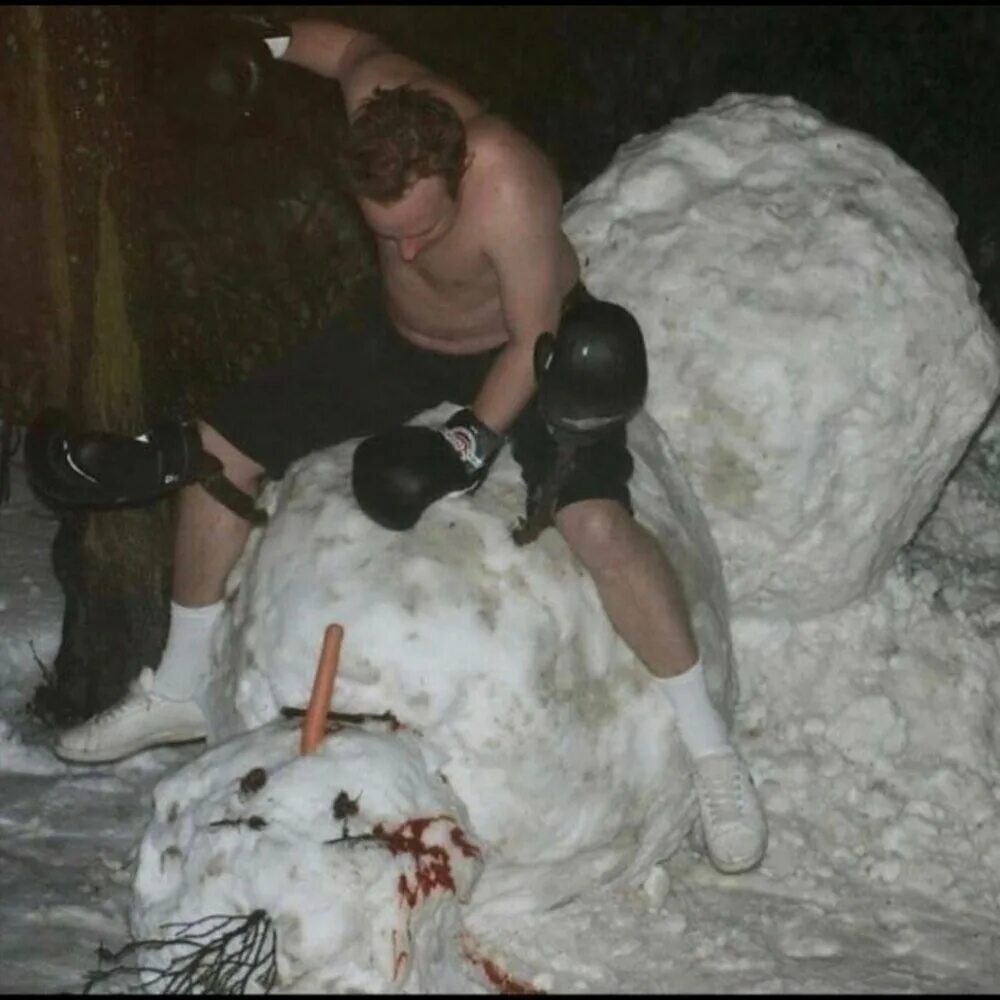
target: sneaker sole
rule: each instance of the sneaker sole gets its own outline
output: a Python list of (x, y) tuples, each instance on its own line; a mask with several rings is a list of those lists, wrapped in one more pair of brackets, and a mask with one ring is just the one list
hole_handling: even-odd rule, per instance
[(62, 760), (72, 763), (108, 763), (115, 762), (144, 751), (166, 746), (178, 745), (204, 741), (207, 737), (207, 733), (194, 734), (190, 731), (163, 734), (154, 741), (145, 741), (118, 748), (113, 754), (105, 750), (79, 750), (58, 745), (53, 746), (53, 753)]
[(711, 854), (706, 841), (703, 826), (699, 817), (694, 822), (688, 834), (688, 838), (690, 846), (709, 860), (713, 867), (721, 873), (729, 875), (741, 874), (752, 871), (761, 865), (765, 857), (768, 842), (766, 837), (759, 856), (755, 858), (732, 862), (727, 864), (718, 862)]
[(710, 861), (715, 868), (722, 873), (728, 875), (743, 874), (752, 871), (761, 865), (767, 849), (757, 858), (753, 861), (743, 862), (736, 862), (728, 864), (722, 864), (715, 859), (708, 855)]

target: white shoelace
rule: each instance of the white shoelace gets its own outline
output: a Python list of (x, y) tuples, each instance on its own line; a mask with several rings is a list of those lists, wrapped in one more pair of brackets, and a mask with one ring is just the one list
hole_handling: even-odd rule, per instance
[(712, 761), (712, 766), (698, 770), (698, 785), (700, 801), (714, 827), (741, 823), (744, 819), (747, 811), (748, 796), (745, 777), (738, 758), (733, 754), (718, 755), (720, 762)]
[(139, 674), (133, 681), (129, 687), (127, 696), (94, 717), (91, 721), (93, 723), (114, 718), (122, 714), (131, 708), (131, 702), (134, 696), (139, 695), (147, 698), (151, 694), (155, 677), (153, 671), (148, 667), (142, 669)]

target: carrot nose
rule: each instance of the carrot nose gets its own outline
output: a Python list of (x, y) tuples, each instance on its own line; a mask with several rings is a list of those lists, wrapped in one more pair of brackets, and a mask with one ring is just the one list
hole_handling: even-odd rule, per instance
[(330, 708), (344, 631), (340, 624), (329, 624), (325, 631), (322, 649), (314, 680), (310, 701), (304, 718), (301, 733), (300, 754), (305, 755), (314, 751), (325, 738), (327, 717)]

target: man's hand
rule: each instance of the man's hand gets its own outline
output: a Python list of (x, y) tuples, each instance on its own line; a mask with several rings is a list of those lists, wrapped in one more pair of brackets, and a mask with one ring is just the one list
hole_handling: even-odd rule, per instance
[(42, 498), (57, 508), (104, 509), (145, 504), (203, 477), (209, 470), (196, 423), (184, 420), (166, 420), (136, 437), (106, 432), (71, 432), (61, 411), (50, 409), (43, 412), (29, 427), (25, 447), (26, 468), (31, 485)]
[(260, 108), (275, 58), (287, 48), (291, 33), (289, 26), (277, 20), (239, 15), (228, 15), (183, 22), (164, 39), (158, 69), (158, 98), (169, 114), (184, 126), (206, 135), (226, 134), (238, 128)]
[(352, 486), (359, 506), (374, 521), (383, 527), (399, 531), (411, 528), (430, 504), (445, 496), (462, 494), (475, 490), (485, 479), (491, 464), (502, 446), (504, 438), (479, 421), (471, 410), (463, 409), (454, 414), (442, 429), (406, 425), (371, 437), (362, 442), (355, 451), (352, 473)]
[(611, 302), (590, 299), (572, 307), (564, 316), (557, 337), (545, 332), (536, 341), (534, 359), (540, 412), (556, 439), (572, 443), (585, 444), (626, 423), (642, 405), (648, 385), (648, 366), (642, 332), (636, 320), (626, 309)]

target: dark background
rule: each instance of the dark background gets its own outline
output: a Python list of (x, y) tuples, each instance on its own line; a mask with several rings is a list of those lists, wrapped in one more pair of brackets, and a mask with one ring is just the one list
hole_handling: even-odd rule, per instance
[[(398, 49), (453, 79), (530, 134), (557, 163), (567, 200), (603, 170), (619, 145), (638, 133), (656, 130), (732, 92), (788, 95), (811, 106), (834, 122), (875, 135), (919, 171), (944, 195), (959, 218), (959, 236), (994, 322), (1000, 322), (1000, 112), (1000, 12), (991, 6), (456, 6), (358, 5), (334, 7), (239, 7), (243, 11), (288, 17), (325, 15), (377, 32)], [(263, 193), (273, 170), (273, 139), (283, 136), (282, 156), (323, 172), (337, 133), (330, 110), (337, 105), (336, 85), (283, 65), (270, 107), (262, 108), (256, 124), (263, 145), (248, 136), (240, 147), (243, 167), (225, 171), (229, 186), (240, 176)], [(197, 155), (213, 157), (216, 165), (234, 154), (203, 149)], [(219, 7), (186, 10), (184, 18), (208, 16)], [(315, 293), (309, 325), (324, 311)], [(349, 286), (353, 262), (344, 262), (340, 270)], [(296, 269), (305, 284), (307, 266)], [(179, 16), (166, 8), (163, 20)]]
[(1000, 9), (989, 5), (721, 6), (410, 6), (373, 6), (253, 8), (285, 15), (328, 12), (331, 17), (378, 31), (403, 52), (454, 78), (533, 136), (557, 161), (569, 198), (604, 168), (619, 145), (638, 133), (655, 130), (732, 92), (788, 95), (813, 107), (833, 121), (875, 135), (921, 172), (943, 193), (959, 216), (965, 250), (983, 275), (992, 270), (991, 303), (996, 304), (995, 252), (984, 252), (979, 244), (995, 240), (1000, 190)]
[[(137, 186), (150, 224), (150, 277), (134, 295), (130, 309), (152, 385), (149, 412), (197, 409), (226, 384), (280, 355), (295, 341), (315, 333), (373, 264), (365, 232), (337, 180), (333, 157), (344, 123), (337, 84), (279, 63), (265, 98), (240, 128), (181, 129), (158, 102), (155, 78), (161, 66), (187, 53), (215, 17), (235, 13), (326, 16), (379, 33), (399, 50), (447, 75), (531, 135), (556, 161), (567, 200), (601, 172), (621, 144), (640, 132), (656, 130), (733, 92), (792, 96), (839, 124), (875, 135), (935, 184), (959, 217), (959, 237), (994, 322), (1000, 323), (1000, 114), (1000, 12), (991, 6), (545, 6), (288, 5), (284, 6), (169, 6), (124, 8), (149, 26), (140, 79), (132, 183)], [(38, 273), (31, 261), (30, 163), (0, 156), (0, 187), (5, 193), (0, 292), (7, 310), (7, 343), (17, 345), (7, 370), (37, 345)], [(87, 18), (90, 7), (62, 8), (65, 39), (53, 38), (54, 51), (67, 93), (76, 86), (74, 18)], [(14, 374), (5, 396), (31, 380)]]

